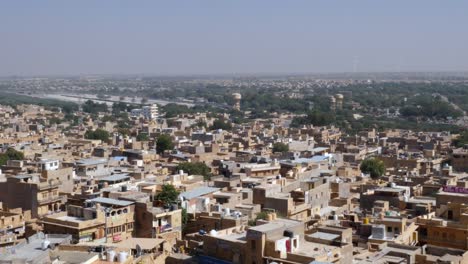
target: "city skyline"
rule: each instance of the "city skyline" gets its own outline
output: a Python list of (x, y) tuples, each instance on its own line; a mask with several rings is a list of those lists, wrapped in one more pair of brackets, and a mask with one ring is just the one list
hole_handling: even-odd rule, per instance
[(312, 2), (300, 1), (285, 2), (275, 1), (258, 1), (253, 3), (244, 1), (229, 2), (207, 1), (169, 3), (157, 1), (142, 1), (137, 6), (123, 2), (72, 2), (46, 1), (38, 3), (0, 3), (0, 32), (3, 36), (0, 51), (0, 76), (111, 74), (196, 75), (226, 74), (231, 75), (256, 74), (363, 72), (411, 72), (468, 71), (468, 29), (464, 26), (468, 21), (463, 11), (468, 7), (466, 3), (454, 2), (423, 1), (376, 3), (371, 1), (347, 2), (316, 1)]

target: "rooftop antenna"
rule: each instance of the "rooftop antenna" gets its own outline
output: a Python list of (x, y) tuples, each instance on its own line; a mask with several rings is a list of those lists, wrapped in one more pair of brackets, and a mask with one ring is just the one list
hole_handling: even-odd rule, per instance
[(397, 72), (400, 73), (401, 73), (401, 68), (403, 60), (402, 56), (401, 58), (400, 56), (399, 61), (397, 67)]
[(355, 74), (358, 70), (359, 58), (358, 56), (354, 56), (353, 61), (353, 71)]

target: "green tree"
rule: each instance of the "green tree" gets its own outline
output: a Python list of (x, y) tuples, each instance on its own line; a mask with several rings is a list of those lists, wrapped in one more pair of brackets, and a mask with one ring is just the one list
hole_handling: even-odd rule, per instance
[(182, 214), (181, 212), (182, 220), (182, 224), (184, 228), (187, 223), (189, 219), (189, 218), (186, 208), (182, 208)]
[(157, 193), (155, 197), (155, 200), (162, 202), (165, 206), (169, 206), (173, 204), (177, 204), (178, 203), (178, 199), (179, 193), (172, 184), (163, 184), (161, 192)]
[(385, 166), (383, 161), (375, 158), (368, 158), (364, 160), (363, 160), (360, 166), (360, 168), (363, 173), (370, 174), (371, 178), (373, 179), (377, 179), (381, 177), (385, 172)]
[(326, 126), (332, 124), (335, 120), (336, 116), (334, 114), (325, 112), (322, 112), (315, 110), (311, 112), (306, 115), (308, 116), (296, 117), (292, 120), (291, 126), (294, 127), (298, 127), (303, 125), (307, 125), (311, 124), (315, 126)]
[(62, 123), (62, 119), (61, 119), (57, 117), (53, 117), (49, 118), (49, 124), (60, 124)]
[(205, 163), (201, 162), (183, 162), (178, 165), (176, 169), (178, 170), (182, 170), (187, 173), (191, 175), (203, 175), (205, 180), (210, 180), (211, 176), (211, 169)]
[(156, 143), (156, 147), (157, 153), (161, 154), (165, 152), (167, 150), (172, 150), (174, 147), (174, 143), (173, 145), (172, 139), (169, 135), (163, 134), (158, 137)]
[(115, 121), (115, 117), (113, 116), (107, 115), (103, 117), (102, 117), (101, 121), (104, 122), (113, 122)]
[(24, 158), (24, 153), (16, 150), (12, 148), (8, 148), (6, 152), (1, 154), (0, 155), (0, 165), (4, 165), (6, 164), (8, 160), (23, 160)]
[(8, 156), (3, 153), (1, 154), (0, 155), (0, 165), (5, 165), (9, 159), (8, 160)]
[(136, 138), (137, 141), (148, 141), (149, 139), (148, 134), (144, 133), (139, 133)]
[(95, 103), (95, 102), (91, 100), (87, 100), (82, 106), (83, 112), (90, 113), (107, 112), (108, 110), (107, 104), (105, 103)]
[(230, 122), (223, 119), (218, 119), (214, 121), (213, 124), (210, 128), (212, 130), (222, 129), (223, 130), (231, 130), (232, 128), (232, 124)]
[(95, 130), (90, 130), (86, 131), (84, 137), (87, 139), (98, 140), (102, 140), (103, 142), (107, 142), (110, 136), (109, 132), (105, 131), (107, 130), (99, 129), (99, 128)]
[(283, 152), (288, 152), (289, 150), (289, 146), (286, 144), (281, 142), (277, 142), (273, 144), (273, 151), (274, 153), (278, 152), (285, 153)]
[(264, 211), (260, 211), (262, 212), (257, 213), (256, 218), (249, 221), (248, 224), (251, 226), (255, 226), (258, 219), (259, 220), (267, 220), (268, 218), (268, 213)]
[(123, 112), (127, 112), (131, 110), (131, 107), (125, 103), (123, 102), (114, 102), (112, 106), (112, 114), (115, 116), (117, 116)]
[(456, 138), (452, 141), (453, 145), (457, 147), (462, 147), (467, 144), (468, 144), (468, 131), (465, 131), (462, 133)]

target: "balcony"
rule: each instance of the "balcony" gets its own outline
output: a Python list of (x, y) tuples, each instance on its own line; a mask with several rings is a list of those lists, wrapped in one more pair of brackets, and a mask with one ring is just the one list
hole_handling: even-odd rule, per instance
[(38, 204), (41, 205), (63, 201), (61, 200), (65, 197), (63, 196), (56, 196), (52, 197), (48, 197), (40, 199), (38, 199)]
[(57, 188), (59, 187), (61, 183), (59, 182), (42, 182), (38, 184), (38, 188), (40, 192), (41, 191)]

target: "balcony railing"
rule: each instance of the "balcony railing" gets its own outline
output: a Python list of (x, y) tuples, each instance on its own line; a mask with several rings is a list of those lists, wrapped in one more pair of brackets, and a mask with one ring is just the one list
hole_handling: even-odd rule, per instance
[(43, 182), (38, 184), (38, 189), (42, 191), (43, 190), (51, 189), (56, 188), (58, 188), (60, 186), (60, 182), (49, 183), (47, 182)]
[(54, 197), (48, 197), (40, 199), (38, 199), (38, 203), (41, 205), (45, 204), (52, 203), (59, 201), (61, 201), (62, 200), (64, 196), (58, 196)]

